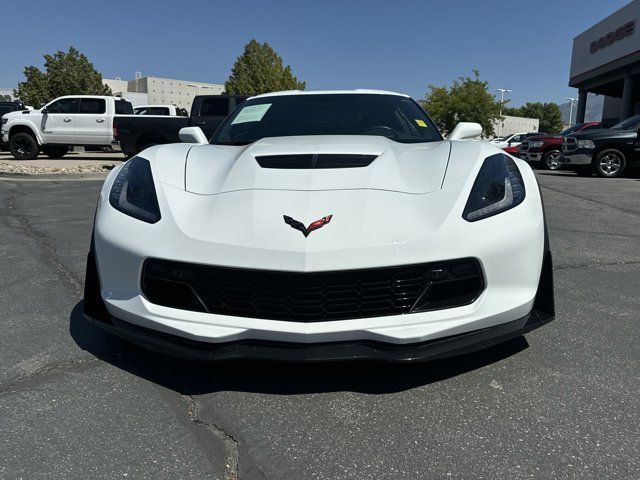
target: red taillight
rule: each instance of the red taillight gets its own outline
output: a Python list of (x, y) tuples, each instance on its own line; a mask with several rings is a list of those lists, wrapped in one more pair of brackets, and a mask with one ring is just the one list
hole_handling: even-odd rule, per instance
[(118, 135), (118, 132), (115, 119), (114, 117), (113, 122), (113, 126), (112, 124), (113, 130), (113, 134), (115, 139)]

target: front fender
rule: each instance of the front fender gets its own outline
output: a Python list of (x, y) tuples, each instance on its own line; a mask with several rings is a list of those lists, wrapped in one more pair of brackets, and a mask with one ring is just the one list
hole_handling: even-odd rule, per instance
[(7, 125), (9, 132), (9, 136), (13, 135), (12, 131), (17, 127), (25, 127), (29, 128), (29, 129), (36, 139), (39, 145), (43, 145), (44, 143), (40, 130), (34, 123), (33, 121), (27, 120), (18, 120), (16, 121), (12, 121), (10, 125)]

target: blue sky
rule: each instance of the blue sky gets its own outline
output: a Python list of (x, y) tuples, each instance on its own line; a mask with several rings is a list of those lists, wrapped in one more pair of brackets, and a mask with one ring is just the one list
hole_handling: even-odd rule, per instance
[(483, 1), (477, 0), (435, 1), (291, 1), (138, 0), (134, 1), (0, 0), (0, 10), (5, 21), (2, 27), (3, 44), (0, 50), (0, 87), (14, 87), (22, 78), (23, 66), (31, 64), (42, 67), (42, 54), (74, 46), (87, 55), (104, 77), (133, 78), (134, 70), (149, 75), (216, 83), (224, 83), (236, 57), (251, 38), (271, 44), (309, 89), (350, 88), (377, 88), (405, 92), (418, 99), (425, 95), (428, 84), (447, 85), (460, 75), (469, 75), (475, 67), (492, 88), (502, 87), (512, 89), (511, 105), (519, 105), (527, 101), (553, 101), (561, 103), (577, 92), (567, 87), (572, 38), (615, 10), (627, 4), (628, 0)]

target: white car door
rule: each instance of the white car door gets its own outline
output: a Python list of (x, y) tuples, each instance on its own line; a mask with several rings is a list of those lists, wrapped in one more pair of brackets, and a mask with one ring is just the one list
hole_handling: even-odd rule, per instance
[(78, 144), (90, 144), (105, 145), (109, 144), (109, 127), (106, 100), (103, 98), (80, 97), (79, 112), (73, 117), (76, 125), (75, 133)]
[(74, 119), (78, 111), (79, 98), (63, 98), (53, 102), (45, 107), (42, 112), (40, 129), (43, 136), (44, 143), (51, 144), (73, 144), (75, 133), (75, 124)]

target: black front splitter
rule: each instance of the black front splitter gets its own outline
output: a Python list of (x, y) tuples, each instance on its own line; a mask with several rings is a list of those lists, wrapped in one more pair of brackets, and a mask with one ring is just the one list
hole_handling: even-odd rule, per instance
[(248, 359), (293, 362), (313, 362), (371, 360), (394, 362), (424, 361), (445, 358), (477, 351), (513, 339), (553, 320), (553, 316), (545, 315), (533, 309), (528, 315), (517, 320), (496, 326), (423, 342), (407, 344), (394, 344), (377, 341), (357, 341), (314, 343), (297, 343), (273, 341), (248, 340), (219, 343), (213, 343), (193, 340), (142, 327), (111, 317), (99, 320), (86, 316), (94, 324), (122, 338), (149, 350), (193, 360), (204, 361), (218, 361)]

